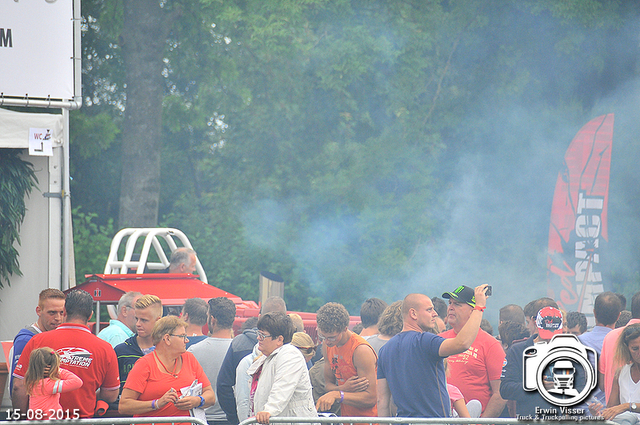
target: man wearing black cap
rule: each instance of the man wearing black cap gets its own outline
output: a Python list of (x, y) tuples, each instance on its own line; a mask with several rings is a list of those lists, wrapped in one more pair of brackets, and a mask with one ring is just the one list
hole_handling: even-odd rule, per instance
[[(448, 362), (450, 374), (448, 378), (449, 383), (459, 388), (466, 401), (477, 399), (482, 405), (482, 412), (481, 417), (495, 418), (500, 416), (507, 402), (500, 395), (500, 377), (505, 357), (504, 351), (499, 341), (480, 328), (476, 338), (469, 349), (459, 354), (449, 357)], [(440, 334), (443, 338), (454, 338), (468, 321), (476, 304), (473, 288), (462, 285), (453, 291), (444, 293), (442, 297), (450, 300), (447, 312), (447, 323), (453, 328)]]

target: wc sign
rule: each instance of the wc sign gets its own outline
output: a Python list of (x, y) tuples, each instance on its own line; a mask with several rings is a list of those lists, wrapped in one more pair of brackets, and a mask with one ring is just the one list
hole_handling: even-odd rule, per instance
[(53, 150), (52, 152), (53, 145), (52, 143), (53, 139), (52, 134), (52, 130), (48, 128), (29, 128), (29, 155), (36, 156), (53, 156)]

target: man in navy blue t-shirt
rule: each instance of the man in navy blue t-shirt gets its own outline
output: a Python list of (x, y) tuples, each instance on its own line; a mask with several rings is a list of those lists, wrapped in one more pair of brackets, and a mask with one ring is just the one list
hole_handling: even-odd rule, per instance
[(403, 320), (403, 331), (395, 336), (380, 349), (378, 363), (377, 381), (378, 401), (378, 412), (380, 417), (390, 417), (389, 403), (391, 395), (397, 407), (397, 415), (401, 417), (450, 417), (450, 402), (446, 385), (443, 359), (448, 356), (460, 353), (468, 349), (475, 339), (479, 329), (486, 303), (485, 293), (487, 284), (474, 288), (476, 306), (468, 321), (455, 338), (446, 339), (426, 331), (434, 327), (437, 315), (428, 296), (421, 294), (410, 294), (405, 297), (402, 308)]

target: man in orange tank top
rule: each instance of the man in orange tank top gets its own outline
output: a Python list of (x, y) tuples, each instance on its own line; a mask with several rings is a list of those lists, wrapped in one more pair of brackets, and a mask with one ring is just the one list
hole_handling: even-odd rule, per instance
[(377, 396), (376, 389), (377, 369), (377, 356), (375, 352), (365, 339), (347, 329), (349, 322), (349, 313), (343, 305), (336, 303), (327, 303), (318, 310), (317, 314), (318, 334), (323, 342), (323, 354), (325, 358), (324, 371), (327, 393), (318, 399), (316, 408), (319, 412), (328, 411), (335, 402), (341, 403), (341, 416), (362, 417), (377, 417)]

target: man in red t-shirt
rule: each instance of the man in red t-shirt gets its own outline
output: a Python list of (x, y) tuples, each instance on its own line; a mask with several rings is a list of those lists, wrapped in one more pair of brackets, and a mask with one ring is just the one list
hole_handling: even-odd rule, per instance
[[(507, 402), (500, 395), (500, 378), (505, 357), (505, 353), (499, 341), (480, 328), (476, 338), (469, 349), (462, 353), (448, 357), (448, 364), (450, 376), (446, 377), (449, 383), (459, 388), (467, 402), (474, 399), (479, 400), (482, 405), (482, 417), (492, 418), (500, 417)], [(447, 312), (447, 323), (453, 328), (439, 335), (445, 338), (454, 338), (467, 322), (475, 306), (474, 289), (461, 285), (453, 291), (445, 293), (441, 296), (449, 301), (449, 306)]]
[(119, 391), (119, 378), (117, 358), (111, 345), (92, 334), (87, 325), (93, 313), (93, 299), (86, 291), (76, 290), (68, 294), (65, 303), (67, 314), (67, 321), (54, 330), (34, 336), (25, 347), (13, 373), (15, 378), (12, 401), (14, 409), (19, 409), (21, 414), (27, 413), (28, 401), (24, 380), (29, 364), (30, 354), (33, 349), (46, 346), (54, 349), (61, 356), (61, 368), (69, 370), (79, 376), (83, 381), (83, 385), (80, 389), (61, 394), (60, 403), (64, 413), (64, 419), (75, 419), (77, 412), (81, 418), (88, 418), (93, 416), (97, 398), (110, 402), (116, 401)]

